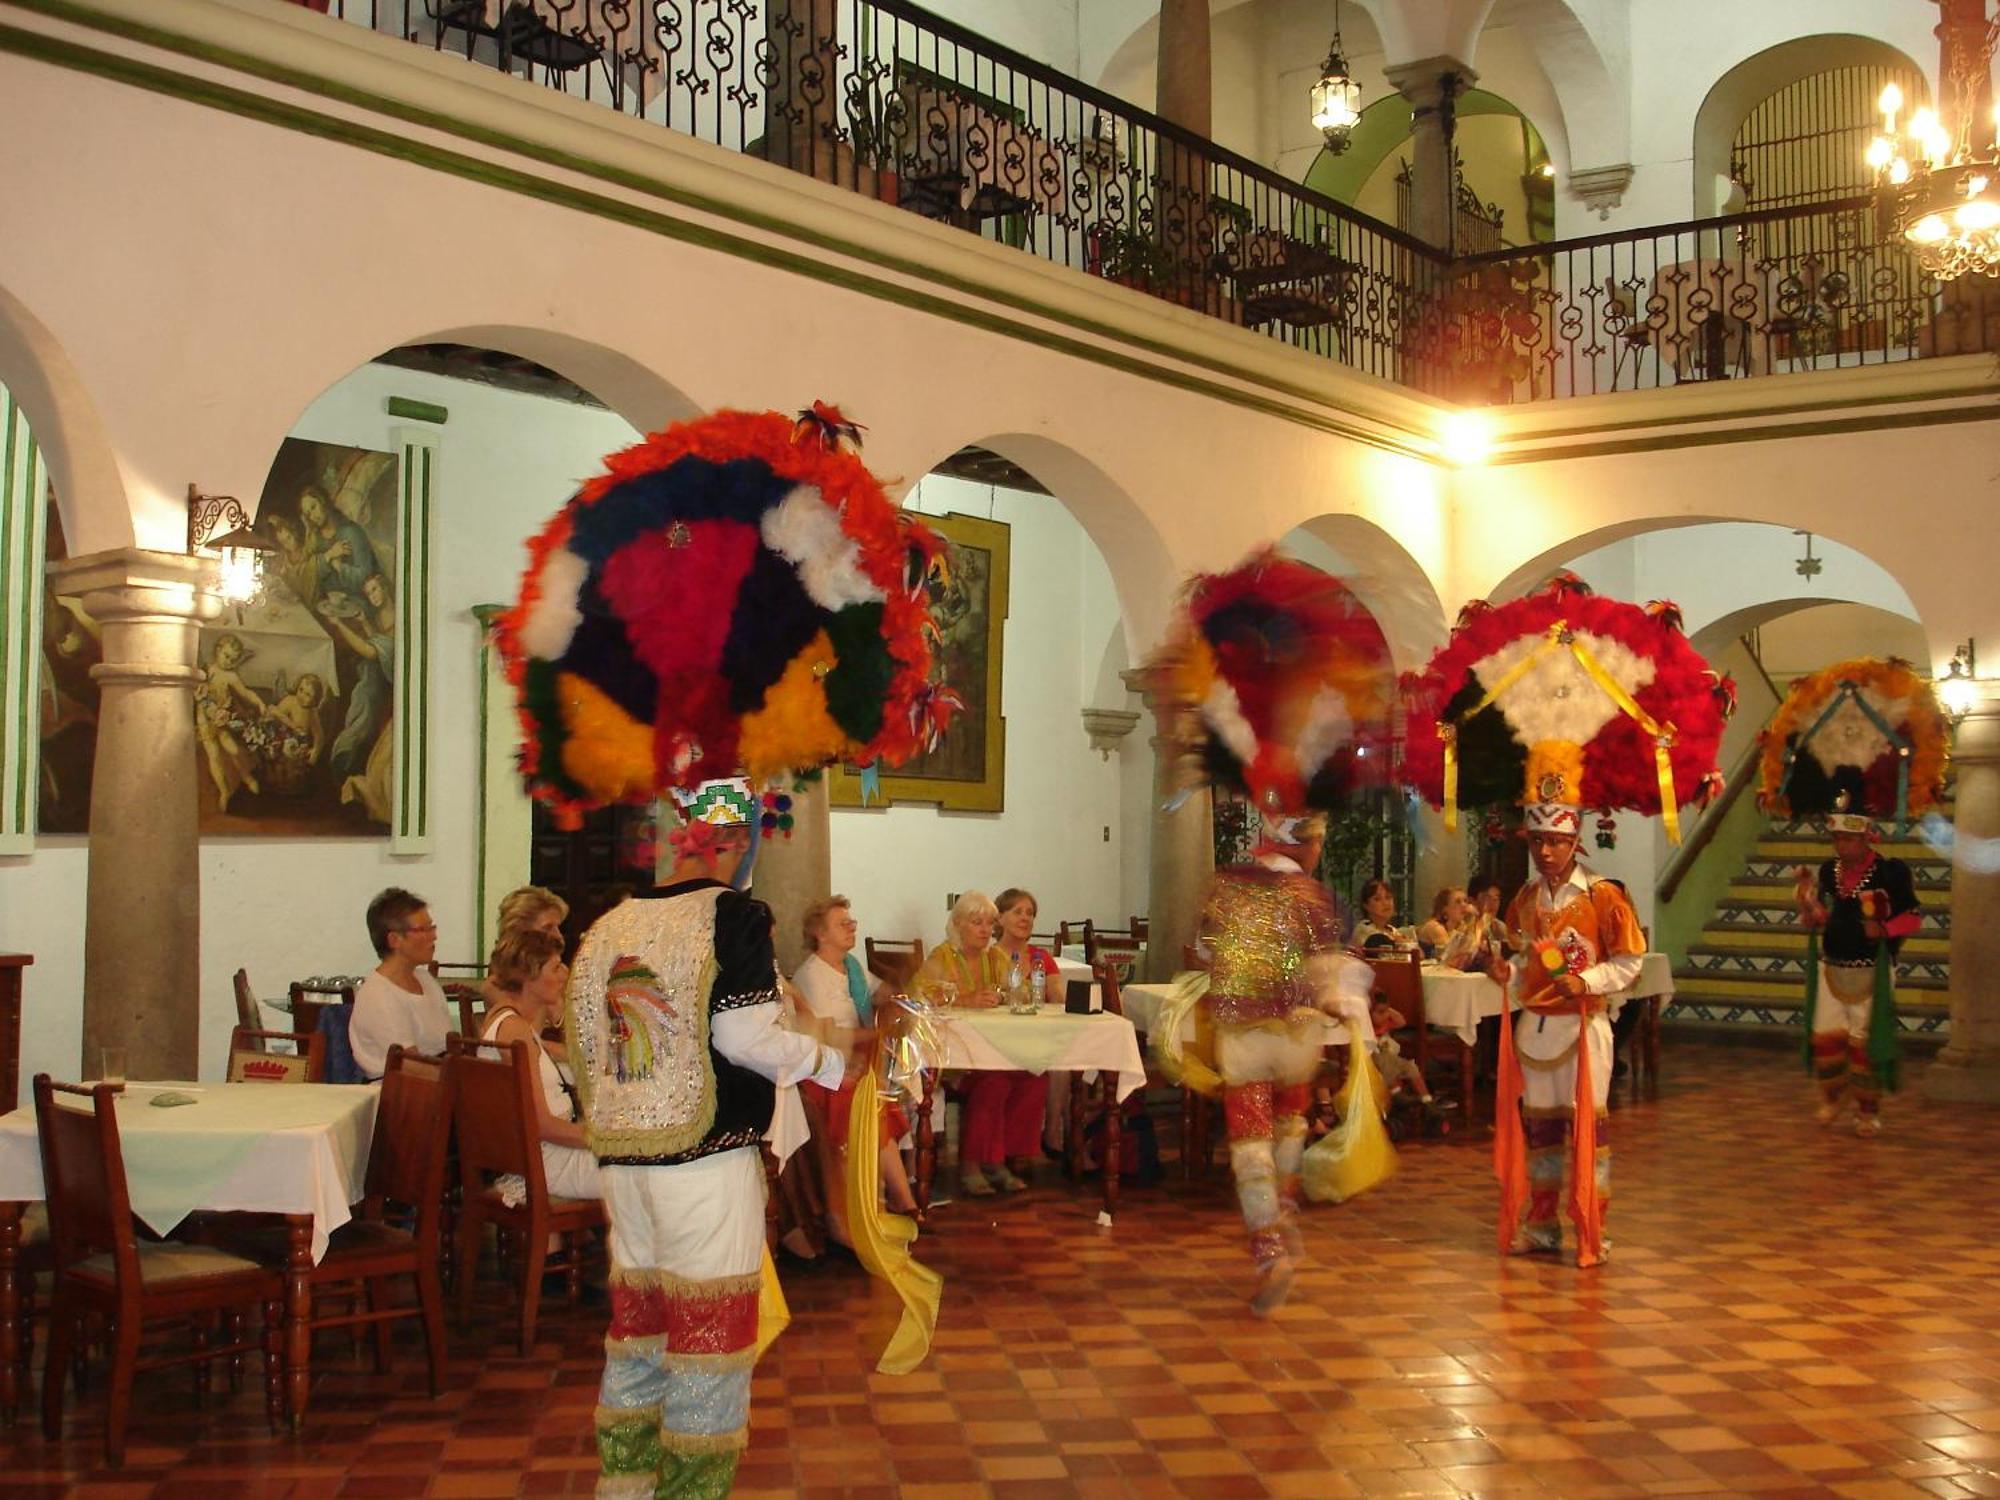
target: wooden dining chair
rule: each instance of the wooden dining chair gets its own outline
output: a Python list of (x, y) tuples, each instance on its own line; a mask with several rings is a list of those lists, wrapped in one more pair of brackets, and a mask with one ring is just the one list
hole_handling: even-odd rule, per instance
[(288, 987), (293, 1029), (297, 1031), (315, 1031), (319, 1029), (319, 1014), (335, 1003), (349, 1008), (353, 1005), (356, 985), (350, 983), (309, 980), (292, 982)]
[(254, 1031), (260, 1029), (264, 1024), (259, 1003), (254, 993), (247, 974), (247, 969), (239, 968), (232, 977), (233, 990), (237, 1011), (239, 1027)]
[(1146, 917), (1135, 915), (1130, 918), (1130, 925), (1129, 930), (1136, 941), (1142, 944), (1150, 942), (1150, 920)]
[(1135, 978), (1144, 947), (1140, 941), (1128, 934), (1115, 933), (1108, 929), (1095, 929), (1085, 943), (1086, 962), (1094, 969), (1106, 966), (1115, 967), (1120, 983), (1131, 983)]
[[(107, 1464), (122, 1464), (135, 1372), (191, 1362), (204, 1374), (208, 1362), (261, 1349), (264, 1356), (267, 1417), (275, 1432), (283, 1418), (281, 1314), (284, 1279), (253, 1260), (210, 1245), (140, 1241), (135, 1234), (115, 1108), (121, 1085), (101, 1083), (91, 1087), (55, 1083), (43, 1073), (34, 1079), (34, 1098), (56, 1267), (43, 1382), (43, 1432), (49, 1442), (61, 1439), (64, 1395), (83, 1317), (95, 1316), (110, 1330), (111, 1354), (105, 1446)], [(139, 1360), (143, 1333), (148, 1325), (185, 1322), (194, 1326), (193, 1349)], [(262, 1340), (208, 1341), (209, 1326), (220, 1319), (233, 1330), (245, 1308), (263, 1312)]]
[[(443, 1060), (392, 1045), (387, 1055), (366, 1170), (364, 1195), (350, 1220), (332, 1232), (325, 1253), (307, 1275), (314, 1300), (311, 1329), (373, 1327), (377, 1373), (387, 1370), (391, 1356), (390, 1323), (405, 1319), (420, 1319), (426, 1346), (430, 1394), (440, 1394), (445, 1370), (444, 1306), (441, 1273), (445, 1163), (452, 1118)], [(225, 1235), (225, 1243), (273, 1266), (284, 1266), (287, 1247), (284, 1234), (259, 1227), (247, 1235)], [(415, 1303), (392, 1301), (395, 1282), (407, 1276), (415, 1286)]]
[(1475, 1048), (1455, 1035), (1434, 1034), (1425, 1015), (1421, 953), (1389, 951), (1367, 959), (1374, 972), (1374, 999), (1391, 1006), (1402, 1015), (1405, 1026), (1394, 1035), (1411, 1050), (1411, 1058), (1428, 1086), (1432, 1084), (1432, 1053), (1452, 1058), (1461, 1108), (1468, 1122), (1473, 1116), (1474, 1062)]
[[(534, 1343), (544, 1273), (552, 1268), (566, 1271), (571, 1302), (577, 1299), (582, 1261), (581, 1234), (608, 1224), (601, 1199), (554, 1199), (547, 1191), (537, 1124), (538, 1067), (527, 1042), (499, 1043), (449, 1037), (446, 1065), (459, 1163), (461, 1196), (456, 1234), (457, 1288), (460, 1320), (469, 1319), (484, 1227), (489, 1223), (514, 1239), (515, 1262), (520, 1268), (519, 1353), (527, 1356)], [(512, 1175), (522, 1180), (521, 1202), (508, 1205), (498, 1179)], [(552, 1262), (547, 1248), (550, 1234), (560, 1236), (563, 1248)]]
[(867, 970), (892, 988), (905, 987), (912, 983), (925, 958), (925, 945), (920, 938), (903, 940), (870, 938), (864, 940)]
[(1079, 920), (1064, 920), (1059, 922), (1057, 937), (1058, 953), (1074, 945), (1087, 947), (1094, 930), (1094, 924), (1088, 918)]
[[(254, 1029), (239, 1025), (231, 1031), (226, 1082), (320, 1083), (325, 1081), (325, 1041), (321, 1033)], [(292, 1052), (273, 1052), (269, 1045), (274, 1041), (290, 1042)]]

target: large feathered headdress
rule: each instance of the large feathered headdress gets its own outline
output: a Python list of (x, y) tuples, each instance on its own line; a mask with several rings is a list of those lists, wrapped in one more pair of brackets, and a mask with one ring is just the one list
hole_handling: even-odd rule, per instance
[(1591, 595), (1579, 581), (1565, 574), (1543, 591), (1503, 605), (1469, 607), (1426, 669), (1404, 681), (1409, 712), (1404, 767), (1409, 784), (1445, 813), (1446, 827), (1455, 827), (1456, 805), (1522, 801), (1529, 830), (1580, 834), (1584, 808), (1662, 814), (1670, 837), (1679, 841), (1677, 805), (1711, 795), (1720, 780), (1715, 758), (1734, 689), (1689, 646), (1672, 604), (1640, 606)]
[(1841, 662), (1796, 680), (1761, 737), (1759, 803), (1767, 812), (1779, 817), (1825, 814), (1835, 831), (1865, 832), (1872, 817), (1894, 818), (1899, 824), (1926, 811), (1942, 794), (1949, 730), (1930, 683), (1903, 660), (1862, 658)]
[(1385, 781), (1394, 675), (1385, 638), (1373, 618), (1338, 578), (1265, 549), (1228, 572), (1195, 576), (1185, 588), (1182, 615), (1149, 670), (1165, 733), (1183, 757), (1187, 778), (1245, 791), (1264, 819), (1266, 835), (1289, 842), (1304, 814), (1337, 806), (1358, 786)]
[(759, 781), (840, 761), (894, 766), (938, 739), (957, 699), (930, 680), (932, 623), (926, 585), (943, 543), (891, 506), (879, 483), (843, 441), (856, 430), (831, 407), (817, 406), (795, 420), (779, 414), (724, 411), (668, 428), (613, 456), (532, 542), (520, 600), (500, 621), (496, 638), (517, 691), (523, 734), (522, 767), (530, 791), (570, 827), (591, 807), (641, 801), (743, 770)]

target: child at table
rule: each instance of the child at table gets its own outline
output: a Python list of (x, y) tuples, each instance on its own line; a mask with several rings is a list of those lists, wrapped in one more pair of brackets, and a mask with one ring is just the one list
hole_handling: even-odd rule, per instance
[(1374, 1061), (1392, 1099), (1399, 1088), (1407, 1084), (1426, 1114), (1437, 1114), (1440, 1108), (1420, 1070), (1414, 1061), (1403, 1056), (1393, 1033), (1405, 1027), (1406, 1018), (1391, 1005), (1378, 1000), (1373, 1004), (1370, 1020), (1376, 1039)]

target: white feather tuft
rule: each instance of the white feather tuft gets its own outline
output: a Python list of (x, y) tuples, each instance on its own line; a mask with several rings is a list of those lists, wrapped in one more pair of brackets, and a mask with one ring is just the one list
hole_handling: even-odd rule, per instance
[(1352, 740), (1355, 727), (1346, 697), (1332, 686), (1322, 686), (1308, 704), (1305, 720), (1297, 737), (1298, 774), (1302, 783), (1309, 784), (1330, 756)]
[(539, 578), (539, 594), (517, 633), (523, 651), (531, 658), (553, 661), (564, 655), (582, 618), (578, 600), (588, 573), (588, 563), (577, 554), (565, 548), (552, 551), (545, 557)]
[[(1552, 740), (1584, 746), (1622, 711), (1566, 648), (1551, 648), (1495, 701), (1519, 741), (1529, 745)], [(1613, 639), (1577, 631), (1576, 639), (1630, 696), (1650, 683), (1656, 674), (1655, 662)], [(1543, 645), (1547, 637), (1536, 635), (1517, 638), (1474, 664), (1473, 673), (1488, 690), (1527, 655)]]
[(881, 601), (885, 596), (861, 570), (858, 544), (841, 529), (838, 513), (814, 486), (800, 485), (764, 514), (760, 529), (764, 544), (793, 563), (810, 598), (825, 609), (836, 611), (854, 604)]
[[(1851, 697), (1846, 697), (1810, 739), (1805, 748), (1828, 775), (1840, 767), (1866, 768), (1894, 747)], [(1909, 706), (1908, 698), (1886, 698), (1873, 689), (1860, 689), (1860, 695), (1885, 722), (1895, 725), (1907, 717)]]
[(1200, 707), (1202, 720), (1239, 761), (1247, 765), (1254, 760), (1257, 748), (1256, 733), (1243, 714), (1238, 697), (1233, 687), (1226, 680), (1216, 678)]

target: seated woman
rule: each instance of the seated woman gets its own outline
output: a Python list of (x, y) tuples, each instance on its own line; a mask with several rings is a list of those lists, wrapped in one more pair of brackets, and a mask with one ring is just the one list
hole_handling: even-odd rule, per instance
[[(563, 943), (562, 925), (569, 912), (568, 902), (545, 888), (529, 885), (510, 891), (499, 903), (496, 944), (521, 931), (533, 930), (548, 933)], [(479, 985), (483, 1013), (488, 1015), (507, 1000), (490, 976)], [(540, 1044), (557, 1064), (566, 1067), (566, 1054), (562, 1041), (552, 1035), (541, 1038)], [(548, 1019), (548, 1028), (560, 1028), (561, 1008), (559, 1000), (555, 1012)]]
[[(1032, 893), (1022, 888), (1007, 888), (996, 898), (998, 939), (996, 944), (1006, 957), (1008, 986), (1018, 981), (1032, 988), (1039, 1003), (1061, 1007), (1066, 998), (1060, 970), (1052, 952), (1030, 942), (1038, 913), (1038, 903)], [(1008, 1170), (1019, 1177), (1032, 1172), (1036, 1147), (1049, 1151), (1051, 1143), (1060, 1143), (1066, 1134), (1070, 1076), (1064, 1073), (1039, 1075), (1036, 1080), (1041, 1098), (1039, 1138), (1032, 1140), (1012, 1135), (1007, 1141)]]
[[(868, 978), (853, 953), (858, 931), (847, 897), (835, 895), (809, 905), (802, 920), (803, 935), (811, 951), (792, 976), (800, 1001), (823, 1041), (846, 1052), (874, 1037), (872, 1000)], [(822, 1148), (822, 1177), (827, 1189), (828, 1230), (839, 1244), (850, 1244), (844, 1211), (844, 1160), (855, 1081), (851, 1075), (833, 1092), (809, 1080), (799, 1086), (813, 1124), (815, 1143)], [(908, 1133), (908, 1123), (893, 1100), (885, 1108), (879, 1158), (884, 1195), (892, 1211), (914, 1213), (916, 1205), (897, 1143)]]
[(1385, 879), (1379, 877), (1369, 880), (1363, 887), (1359, 898), (1364, 917), (1356, 923), (1349, 946), (1365, 955), (1413, 945), (1416, 939), (1409, 931), (1395, 925), (1397, 900), (1393, 886)]
[(1417, 929), (1416, 937), (1427, 954), (1446, 966), (1463, 971), (1485, 967), (1491, 956), (1482, 937), (1482, 925), (1463, 888), (1447, 886), (1440, 889), (1435, 897), (1432, 918)]
[[(959, 1151), (962, 1191), (972, 1198), (1025, 1190), (1028, 1184), (1007, 1166), (1010, 1143), (1024, 1143), (1022, 1153), (1031, 1155), (1039, 1141), (1044, 1095), (1038, 1076), (1017, 1071), (979, 1070), (965, 1075), (963, 1122)], [(948, 917), (946, 942), (930, 950), (916, 979), (917, 991), (934, 999), (946, 985), (953, 987), (956, 1007), (969, 1009), (999, 1006), (1008, 968), (1008, 957), (992, 940), (998, 914), (994, 903), (980, 891), (961, 894)]]
[(1499, 879), (1488, 876), (1474, 881), (1468, 893), (1480, 924), (1482, 941), (1486, 946), (1487, 963), (1503, 956), (1515, 945), (1503, 916), (1503, 888)]
[(485, 1016), (480, 1040), (504, 1043), (523, 1041), (532, 1045), (539, 1072), (537, 1129), (547, 1188), (552, 1197), (589, 1198), (601, 1196), (598, 1164), (575, 1117), (568, 1079), (541, 1044), (541, 1029), (559, 1017), (568, 976), (561, 937), (535, 928), (522, 928), (500, 937), (489, 960), (489, 979), (499, 999)]

